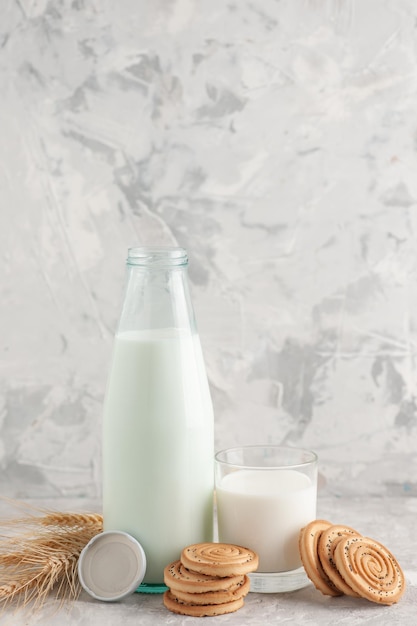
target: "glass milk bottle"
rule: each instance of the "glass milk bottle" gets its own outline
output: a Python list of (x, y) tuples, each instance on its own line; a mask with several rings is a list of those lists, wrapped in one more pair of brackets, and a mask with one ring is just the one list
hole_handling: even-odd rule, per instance
[(122, 530), (134, 536), (143, 546), (147, 559), (147, 569), (141, 591), (163, 591), (163, 567), (179, 558), (182, 549), (191, 543), (212, 541), (213, 523), (213, 413), (208, 383), (189, 293), (187, 274), (188, 260), (186, 250), (179, 248), (132, 248), (128, 250), (126, 291), (120, 319), (114, 342), (114, 349), (104, 405), (103, 426), (103, 514), (105, 530)]

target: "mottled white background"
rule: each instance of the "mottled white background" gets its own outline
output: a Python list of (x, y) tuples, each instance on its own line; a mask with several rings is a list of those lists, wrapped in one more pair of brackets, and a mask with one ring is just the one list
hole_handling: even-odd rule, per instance
[(311, 447), (320, 454), (322, 494), (417, 495), (417, 212), (417, 2), (409, 0), (0, 0), (0, 493), (14, 496), (97, 496), (100, 489), (100, 419), (113, 335), (119, 312), (127, 246), (139, 244), (177, 244), (189, 251), (192, 293), (212, 391), (216, 423), (216, 447), (264, 441)]

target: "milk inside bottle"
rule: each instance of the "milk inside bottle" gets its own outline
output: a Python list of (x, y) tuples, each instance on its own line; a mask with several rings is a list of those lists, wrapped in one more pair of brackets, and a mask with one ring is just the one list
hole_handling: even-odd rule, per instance
[(103, 418), (103, 521), (105, 530), (123, 530), (135, 537), (143, 546), (147, 559), (146, 575), (140, 589), (144, 591), (163, 591), (163, 567), (178, 558), (182, 549), (188, 544), (212, 540), (213, 458), (213, 414), (209, 389), (199, 337), (196, 328), (187, 282), (187, 255), (183, 249), (157, 249), (135, 248), (129, 250), (127, 287), (118, 329), (115, 337), (112, 362), (108, 379)]

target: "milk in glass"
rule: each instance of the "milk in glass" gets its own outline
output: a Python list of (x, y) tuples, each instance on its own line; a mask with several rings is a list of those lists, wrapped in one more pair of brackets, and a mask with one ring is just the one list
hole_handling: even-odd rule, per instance
[(255, 469), (239, 469), (224, 476), (216, 489), (218, 508), (218, 528), (220, 540), (227, 543), (234, 543), (251, 548), (257, 552), (260, 558), (258, 571), (266, 573), (290, 571), (300, 567), (301, 563), (298, 548), (298, 540), (299, 530), (316, 516), (316, 487), (309, 477), (303, 473), (292, 469), (283, 469), (263, 468), (261, 472)]

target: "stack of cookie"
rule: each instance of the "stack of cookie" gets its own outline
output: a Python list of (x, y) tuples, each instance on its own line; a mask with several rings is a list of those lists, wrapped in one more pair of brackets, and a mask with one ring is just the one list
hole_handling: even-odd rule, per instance
[(164, 594), (163, 600), (166, 608), (175, 613), (197, 617), (208, 616), (214, 616), (234, 612), (243, 606), (244, 598), (249, 591), (250, 585), (248, 574), (256, 570), (258, 566), (258, 555), (250, 549), (230, 544), (216, 543), (201, 543), (190, 545), (183, 549), (179, 560), (175, 561), (167, 566), (164, 571), (164, 581), (169, 589)]
[(348, 526), (332, 524), (325, 520), (314, 520), (301, 530), (299, 536), (299, 551), (306, 573), (317, 589), (325, 595), (334, 596), (346, 595), (365, 598), (373, 602), (388, 605), (396, 603), (405, 591), (405, 578), (400, 566), (392, 554), (381, 544), (367, 537), (363, 537), (354, 529)]

